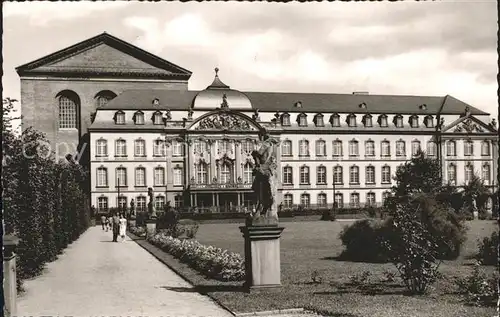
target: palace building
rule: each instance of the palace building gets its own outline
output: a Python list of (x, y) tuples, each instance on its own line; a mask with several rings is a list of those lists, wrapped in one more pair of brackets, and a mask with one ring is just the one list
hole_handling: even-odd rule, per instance
[(142, 50), (104, 32), (95, 37), (17, 68), (21, 81), (21, 98), (24, 128), (31, 126), (46, 133), (60, 155), (88, 148), (87, 163), (90, 169), (92, 204), (101, 210), (116, 206), (127, 207), (133, 199), (138, 209), (146, 209), (149, 188), (153, 189), (156, 208), (161, 208), (169, 201), (177, 207), (195, 207), (200, 211), (241, 211), (241, 206), (252, 207), (252, 151), (259, 147), (259, 135), (265, 130), (277, 144), (277, 170), (279, 177), (277, 203), (284, 208), (300, 205), (306, 208), (331, 207), (334, 200), (340, 208), (381, 205), (394, 184), (393, 177), (398, 167), (422, 150), (429, 156), (441, 160), (443, 180), (456, 186), (464, 184), (476, 173), (494, 191), (498, 165), (498, 135), (495, 119), (491, 120), (489, 114), (448, 95), (441, 97), (384, 95), (364, 93), (342, 94), (259, 92), (243, 92), (229, 86), (219, 76), (219, 70), (215, 69), (214, 80), (202, 91), (188, 90), (189, 71)]

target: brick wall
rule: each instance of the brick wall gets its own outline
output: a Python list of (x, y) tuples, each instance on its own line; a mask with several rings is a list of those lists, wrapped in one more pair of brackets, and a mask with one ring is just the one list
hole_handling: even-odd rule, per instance
[(87, 132), (87, 129), (90, 124), (90, 114), (95, 111), (96, 106), (96, 102), (95, 98), (96, 94), (103, 90), (109, 90), (118, 95), (124, 91), (132, 89), (162, 89), (187, 90), (188, 86), (187, 81), (170, 82), (166, 81), (107, 81), (87, 79), (74, 80), (64, 79), (31, 79), (21, 78), (21, 108), (23, 117), (22, 124), (23, 130), (31, 126), (45, 134), (59, 158), (63, 158), (67, 153), (75, 154), (80, 135), (77, 130), (58, 130), (58, 103), (56, 97), (58, 93), (64, 90), (72, 90), (79, 96), (81, 103), (80, 119), (81, 131), (81, 135)]

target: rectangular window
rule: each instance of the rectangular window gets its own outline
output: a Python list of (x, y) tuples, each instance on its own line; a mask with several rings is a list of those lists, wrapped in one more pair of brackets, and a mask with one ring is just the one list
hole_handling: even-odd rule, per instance
[(333, 141), (333, 156), (342, 156), (342, 141)]
[(334, 180), (335, 184), (342, 184), (343, 182), (343, 177), (342, 168), (341, 166), (337, 166), (335, 167), (334, 168)]
[(465, 141), (464, 144), (464, 155), (467, 156), (473, 156), (473, 142), (471, 141)]
[(283, 142), (282, 147), (282, 155), (285, 156), (292, 156), (292, 146), (291, 141), (286, 140), (286, 141)]
[(323, 141), (321, 140), (316, 142), (316, 156), (325, 156), (326, 154), (326, 143)]
[(123, 196), (119, 196), (121, 197), (118, 197), (118, 206), (122, 212), (123, 211), (126, 210), (127, 206), (127, 197)]
[(375, 193), (369, 192), (371, 193), (367, 193), (366, 200), (367, 207), (368, 206), (375, 206), (376, 204), (376, 198)]
[(136, 140), (135, 143), (135, 156), (137, 156), (142, 157), (146, 155), (145, 150), (145, 141), (143, 140)]
[(307, 185), (310, 183), (309, 178), (309, 168), (307, 167), (302, 167), (300, 170), (300, 184)]
[(358, 142), (356, 141), (353, 141), (349, 142), (349, 155), (352, 156), (358, 156), (359, 154)]
[(338, 208), (343, 208), (344, 203), (343, 200), (343, 194), (341, 193), (336, 193), (335, 196), (335, 207)]
[(289, 194), (285, 194), (284, 197), (284, 207), (288, 207), (289, 208), (293, 206), (293, 195)]
[(396, 156), (400, 157), (402, 156), (406, 156), (405, 146), (405, 142), (403, 141), (397, 141), (396, 144)]
[(387, 184), (387, 183), (391, 183), (391, 173), (390, 168), (389, 166), (385, 166), (383, 167), (382, 168), (382, 172), (381, 179), (382, 183)]
[(119, 186), (127, 186), (127, 176), (126, 169), (124, 168), (117, 168), (116, 171), (116, 184)]
[(154, 156), (165, 156), (165, 144), (163, 140), (155, 140), (154, 143)]
[(145, 178), (146, 180), (145, 173), (145, 169), (143, 168), (137, 168), (135, 172), (135, 186), (146, 186), (146, 185)]
[(164, 186), (165, 182), (165, 173), (163, 168), (155, 168), (154, 175), (154, 185), (157, 186)]
[(183, 143), (178, 141), (173, 141), (172, 144), (172, 155), (175, 156), (181, 156), (183, 155), (182, 146), (183, 148)]
[(107, 212), (108, 210), (108, 198), (106, 197), (98, 197), (98, 211), (103, 212)]
[(163, 211), (165, 206), (165, 197), (163, 196), (157, 196), (155, 199), (155, 208), (158, 212), (158, 210)]
[(413, 141), (412, 144), (412, 155), (415, 156), (417, 155), (421, 148), (420, 143), (419, 141)]
[(301, 197), (301, 205), (305, 207), (309, 207), (310, 205), (310, 196), (307, 194), (302, 194)]
[(366, 184), (375, 184), (375, 167), (371, 166), (368, 166), (366, 169)]
[(123, 157), (127, 155), (126, 150), (126, 141), (124, 140), (117, 140), (116, 143), (116, 156)]
[(317, 184), (324, 185), (326, 184), (326, 167), (322, 166), (319, 166), (317, 170)]
[(320, 193), (319, 195), (318, 193), (317, 199), (317, 203), (319, 207), (323, 207), (327, 205), (327, 199), (326, 194), (322, 193)]
[(365, 144), (365, 156), (375, 156), (375, 145), (373, 141), (367, 141)]
[(351, 167), (350, 170), (350, 183), (353, 184), (359, 184), (359, 168), (357, 167)]
[(293, 184), (292, 171), (292, 167), (284, 167), (283, 170), (283, 184), (289, 185)]
[(357, 193), (352, 193), (350, 196), (350, 204), (351, 208), (358, 208), (360, 207), (359, 194)]
[(96, 145), (96, 156), (106, 156), (108, 155), (107, 148), (107, 141), (105, 140), (97, 140)]
[(146, 207), (146, 197), (144, 196), (140, 196), (136, 198), (137, 211), (139, 211), (143, 212), (147, 210)]
[(97, 171), (97, 186), (100, 187), (107, 187), (108, 185), (108, 180), (107, 169), (105, 168), (98, 168)]
[(390, 149), (390, 142), (388, 141), (382, 141), (381, 144), (381, 156), (386, 157), (387, 157), (391, 156)]
[(173, 185), (176, 186), (182, 186), (183, 184), (183, 170), (180, 168), (174, 168), (173, 173)]

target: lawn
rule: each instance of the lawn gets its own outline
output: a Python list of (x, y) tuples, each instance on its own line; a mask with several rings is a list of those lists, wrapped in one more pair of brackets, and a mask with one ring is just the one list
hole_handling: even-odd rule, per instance
[[(214, 282), (206, 280), (199, 275), (191, 274), (198, 286), (219, 285), (219, 287), (207, 287), (205, 291), (232, 310), (238, 312), (246, 312), (301, 307), (311, 307), (321, 311), (335, 313), (339, 316), (472, 316), (494, 316), (495, 308), (486, 308), (468, 307), (459, 302), (460, 298), (452, 292), (454, 287), (450, 277), (468, 274), (472, 268), (469, 257), (477, 251), (477, 239), (489, 235), (496, 227), (495, 221), (469, 221), (468, 239), (458, 260), (454, 261), (445, 261), (439, 270), (446, 276), (435, 284), (435, 289), (425, 296), (404, 296), (404, 288), (394, 283), (380, 283), (385, 271), (397, 272), (391, 264), (358, 263), (338, 261), (336, 257), (342, 252), (342, 246), (338, 234), (348, 222), (332, 222), (310, 221), (312, 222), (282, 223), (285, 228), (281, 240), (281, 248), (282, 288), (278, 291), (267, 291), (248, 294), (230, 286), (235, 284)], [(202, 243), (219, 247), (243, 254), (243, 239), (237, 224), (201, 224), (196, 239)], [(370, 290), (349, 286), (349, 276), (367, 271), (371, 273), (369, 280)], [(314, 283), (311, 276), (314, 270), (321, 279), (322, 283)], [(483, 267), (489, 273), (494, 272), (494, 267)]]

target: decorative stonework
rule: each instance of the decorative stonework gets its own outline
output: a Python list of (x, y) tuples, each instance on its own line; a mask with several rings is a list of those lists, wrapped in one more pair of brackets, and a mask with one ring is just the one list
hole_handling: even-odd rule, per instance
[(248, 122), (241, 118), (228, 113), (218, 113), (220, 114), (213, 115), (204, 119), (196, 126), (195, 130), (219, 130), (242, 131), (250, 131), (254, 130)]
[(479, 132), (484, 132), (484, 129), (480, 126), (474, 123), (473, 122), (471, 119), (466, 119), (466, 120), (462, 122), (462, 124), (457, 126), (454, 130), (454, 132), (464, 132), (468, 133)]

